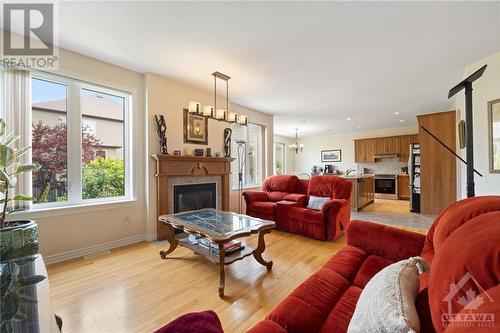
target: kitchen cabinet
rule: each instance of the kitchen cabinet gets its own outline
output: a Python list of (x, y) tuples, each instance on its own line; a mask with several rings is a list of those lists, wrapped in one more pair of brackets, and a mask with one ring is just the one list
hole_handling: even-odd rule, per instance
[(394, 154), (398, 154), (399, 152), (399, 138), (400, 137), (396, 136), (394, 137), (390, 137), (376, 138), (375, 141), (375, 155)]
[(374, 202), (374, 175), (363, 175), (361, 176), (354, 176), (346, 177), (346, 179), (351, 181), (353, 185), (351, 193), (351, 211), (358, 211), (364, 207)]
[(375, 162), (375, 155), (398, 155), (400, 161), (405, 162), (408, 160), (409, 148), (410, 143), (418, 143), (418, 137), (417, 133), (412, 135), (406, 135), (386, 137), (362, 139), (354, 140), (355, 144), (355, 163), (371, 163)]
[(358, 163), (371, 163), (375, 161), (374, 156), (375, 140), (373, 139), (362, 139), (360, 140), (355, 140), (355, 162)]
[(409, 175), (408, 175), (401, 174), (397, 176), (397, 193), (398, 199), (403, 200), (409, 200), (410, 191), (409, 190)]
[(399, 143), (399, 160), (402, 162), (408, 162), (409, 154), (409, 149), (410, 144), (418, 143), (418, 135), (416, 134), (414, 135), (408, 135), (400, 136)]

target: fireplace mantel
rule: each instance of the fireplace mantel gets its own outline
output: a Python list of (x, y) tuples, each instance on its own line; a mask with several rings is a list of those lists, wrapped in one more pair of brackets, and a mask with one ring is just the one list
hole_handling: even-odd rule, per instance
[[(171, 199), (168, 184), (169, 178), (188, 177), (194, 177), (217, 176), (221, 176), (221, 202), (222, 210), (229, 211), (230, 186), (231, 162), (234, 158), (216, 157), (176, 156), (174, 155), (155, 154), (151, 156), (156, 162), (156, 169), (155, 176), (157, 179), (157, 216), (173, 213), (172, 209), (169, 204)], [(166, 239), (166, 227), (161, 223), (157, 221), (157, 236), (158, 240)]]

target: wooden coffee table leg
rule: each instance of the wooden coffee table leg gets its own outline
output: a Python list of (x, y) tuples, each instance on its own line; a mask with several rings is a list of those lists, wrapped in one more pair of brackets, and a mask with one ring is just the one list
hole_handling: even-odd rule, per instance
[(160, 255), (162, 259), (166, 259), (166, 256), (175, 250), (178, 244), (178, 242), (176, 238), (175, 237), (175, 231), (173, 227), (169, 224), (166, 224), (167, 235), (167, 242), (168, 240), (170, 246), (168, 250), (164, 251), (160, 251)]
[(219, 260), (220, 278), (219, 291), (219, 295), (222, 299), (224, 297), (225, 277), (225, 257), (224, 246), (223, 244), (219, 244)]
[(264, 235), (270, 233), (272, 229), (267, 229), (260, 232), (259, 231), (258, 246), (254, 251), (253, 254), (255, 259), (261, 264), (265, 266), (268, 270), (272, 269), (273, 262), (271, 261), (265, 261), (262, 256), (262, 254), (265, 250), (265, 244)]

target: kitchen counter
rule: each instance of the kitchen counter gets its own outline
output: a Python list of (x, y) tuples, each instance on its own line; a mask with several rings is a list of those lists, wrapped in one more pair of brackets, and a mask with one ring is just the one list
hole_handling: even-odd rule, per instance
[(364, 175), (356, 174), (358, 175), (343, 176), (345, 179), (350, 180), (353, 184), (351, 195), (351, 211), (358, 211), (370, 204), (374, 202), (375, 183), (373, 174), (362, 174)]

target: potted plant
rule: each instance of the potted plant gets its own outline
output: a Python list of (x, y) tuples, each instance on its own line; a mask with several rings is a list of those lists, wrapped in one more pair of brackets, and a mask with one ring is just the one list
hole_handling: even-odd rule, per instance
[(18, 176), (22, 174), (36, 170), (41, 167), (37, 164), (22, 164), (16, 160), (28, 151), (32, 147), (26, 147), (17, 149), (13, 146), (20, 137), (5, 134), (6, 126), (4, 119), (0, 119), (0, 205), (1, 209), (0, 214), (0, 257), (1, 261), (34, 254), (38, 253), (38, 226), (36, 222), (31, 220), (22, 220), (6, 221), (7, 215), (12, 212), (8, 207), (8, 203), (12, 201), (31, 201), (32, 197), (22, 194), (16, 194), (11, 197), (11, 191), (16, 185)]

